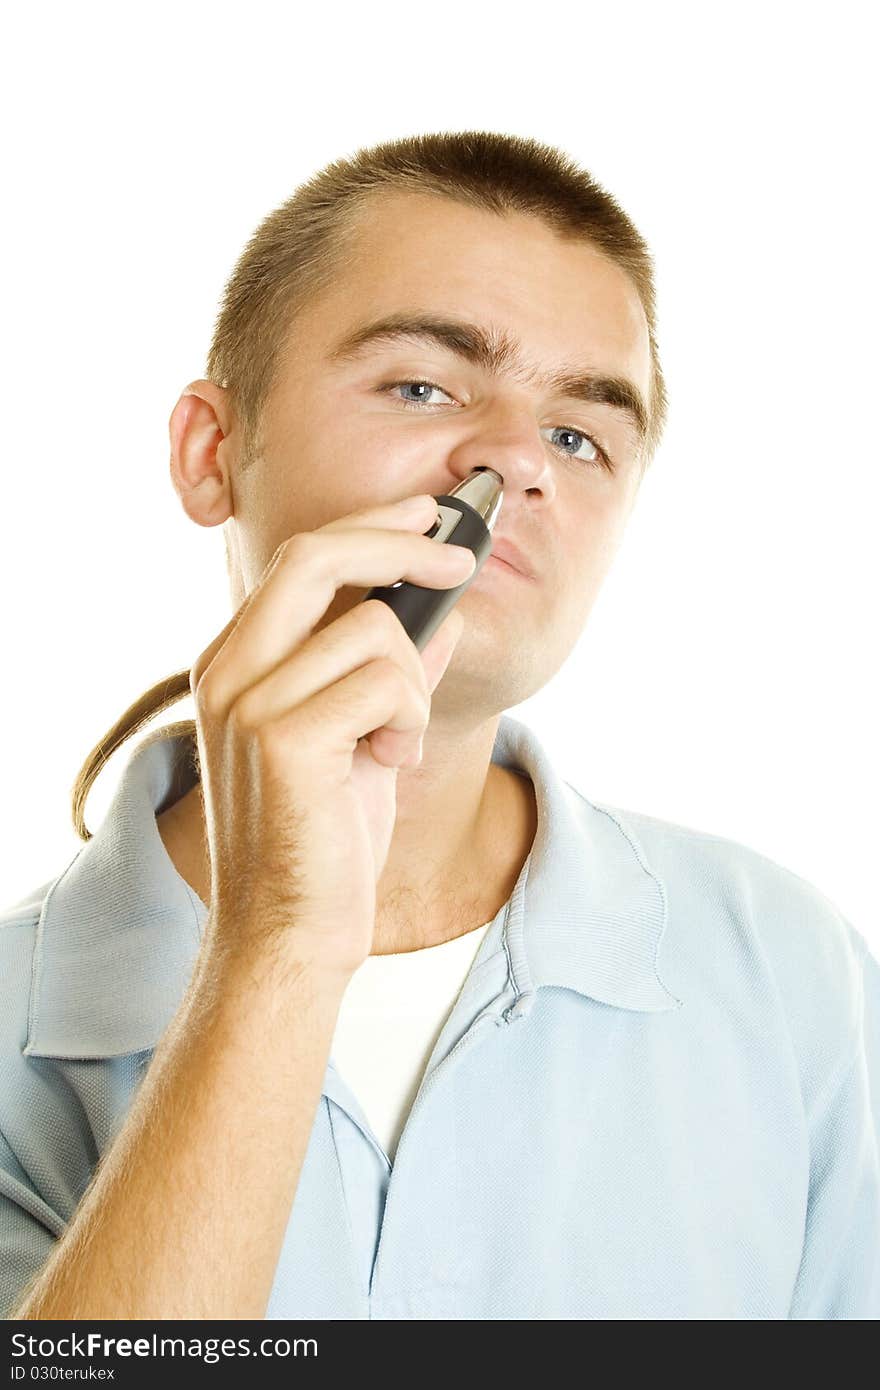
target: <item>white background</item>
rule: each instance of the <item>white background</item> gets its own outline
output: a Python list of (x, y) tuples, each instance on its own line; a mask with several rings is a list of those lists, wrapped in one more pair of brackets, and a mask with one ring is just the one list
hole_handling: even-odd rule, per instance
[[(3, 297), (3, 795), (0, 902), (9, 904), (62, 870), (81, 846), (70, 821), (70, 786), (86, 754), (133, 699), (161, 677), (189, 665), (231, 616), (220, 528), (205, 531), (187, 520), (169, 481), (168, 417), (183, 385), (201, 374), (223, 282), (256, 224), (319, 167), (364, 145), (401, 135), (474, 128), (529, 135), (562, 147), (616, 195), (647, 239), (657, 261), (660, 347), (671, 399), (668, 435), (646, 479), (622, 549), (577, 648), (548, 687), (510, 713), (531, 725), (586, 796), (745, 842), (812, 881), (842, 909), (880, 954), (877, 785), (878, 318), (875, 56), (868, 4), (541, 4), (519, 13), (507, 5), (365, 6), (357, 13), (331, 6), (184, 4), (144, 7), (93, 4), (20, 6), (3, 24), (0, 96), (4, 140)], [(95, 829), (140, 734), (106, 768), (89, 798), (85, 820)], [(159, 717), (161, 723), (193, 715), (189, 698)]]

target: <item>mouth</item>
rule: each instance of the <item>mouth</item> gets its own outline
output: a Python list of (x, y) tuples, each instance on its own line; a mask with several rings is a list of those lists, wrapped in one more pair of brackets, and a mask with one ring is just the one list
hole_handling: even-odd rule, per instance
[(481, 568), (480, 575), (485, 571), (503, 573), (516, 578), (525, 583), (534, 583), (533, 579), (519, 570), (497, 555), (492, 554)]
[(502, 567), (517, 574), (527, 580), (534, 580), (535, 576), (528, 559), (519, 549), (513, 541), (505, 535), (494, 537), (490, 553), (489, 564), (496, 562), (494, 568)]

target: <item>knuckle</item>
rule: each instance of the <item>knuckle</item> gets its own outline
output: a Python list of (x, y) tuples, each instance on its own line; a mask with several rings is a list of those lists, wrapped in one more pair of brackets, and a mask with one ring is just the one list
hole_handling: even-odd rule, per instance
[(397, 616), (388, 604), (380, 599), (365, 600), (361, 605), (364, 617), (370, 624), (381, 638), (396, 642), (401, 632), (405, 632)]
[(296, 532), (281, 543), (278, 553), (279, 557), (286, 564), (297, 565), (313, 563), (317, 551), (321, 545), (312, 532)]
[(289, 728), (282, 722), (269, 721), (249, 726), (248, 732), (256, 744), (262, 761), (266, 766), (276, 766), (286, 761), (291, 740)]
[(397, 662), (392, 657), (384, 656), (376, 659), (373, 664), (374, 676), (384, 686), (388, 687), (393, 693), (402, 690), (408, 683), (404, 674)]
[(289, 713), (286, 718), (265, 718), (260, 715), (255, 704), (242, 696), (230, 710), (229, 722), (234, 738), (247, 748), (250, 755), (255, 757), (264, 774), (274, 774), (284, 767), (289, 770), (297, 741)]
[(376, 637), (386, 643), (390, 650), (398, 654), (397, 658), (393, 658), (398, 666), (405, 669), (412, 669), (417, 683), (427, 694), (427, 680), (419, 654), (401, 621), (392, 608), (385, 602), (377, 599), (364, 601), (360, 606), (365, 612), (364, 617), (375, 631)]
[(219, 711), (219, 706), (213, 686), (206, 676), (202, 675), (195, 682), (193, 689), (193, 697), (197, 708), (202, 715), (210, 717), (216, 715)]
[(227, 721), (230, 728), (235, 734), (250, 737), (262, 733), (259, 724), (253, 704), (248, 699), (246, 694), (234, 701), (228, 712)]

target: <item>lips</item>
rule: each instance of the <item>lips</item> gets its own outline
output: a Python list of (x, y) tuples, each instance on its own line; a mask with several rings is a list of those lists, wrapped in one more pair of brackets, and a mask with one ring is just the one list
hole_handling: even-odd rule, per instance
[(491, 554), (509, 565), (527, 578), (536, 578), (528, 562), (520, 550), (509, 540), (505, 538), (497, 538), (493, 540)]

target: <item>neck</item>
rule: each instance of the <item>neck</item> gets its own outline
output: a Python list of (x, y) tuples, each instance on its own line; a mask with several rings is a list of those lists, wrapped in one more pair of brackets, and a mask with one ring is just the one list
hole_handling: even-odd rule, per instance
[[(397, 818), (388, 857), (377, 885), (373, 954), (408, 951), (442, 943), (491, 921), (510, 896), (538, 829), (533, 783), (525, 775), (490, 761), (498, 719), (462, 735), (459, 729), (453, 738), (443, 739), (442, 726), (431, 723), (425, 737), (423, 761), (418, 767), (399, 771), (397, 783)], [(177, 871), (209, 910), (211, 871), (207, 853), (199, 783), (156, 817), (158, 832)]]

